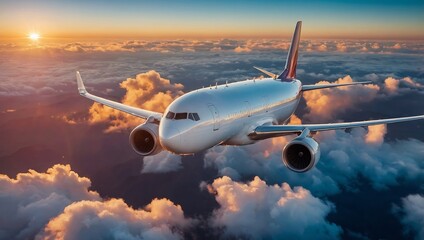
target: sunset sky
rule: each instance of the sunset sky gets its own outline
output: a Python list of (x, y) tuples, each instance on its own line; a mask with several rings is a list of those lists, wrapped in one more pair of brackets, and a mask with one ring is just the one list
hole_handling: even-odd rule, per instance
[(282, 149), (294, 136), (267, 139), (247, 146), (216, 146), (189, 156), (177, 156), (164, 151), (154, 156), (143, 157), (134, 152), (128, 141), (129, 133), (144, 120), (94, 103), (78, 94), (75, 72), (79, 70), (90, 93), (136, 107), (161, 112), (175, 99), (183, 94), (206, 86), (261, 77), (254, 65), (275, 73), (282, 72), (296, 21), (303, 20), (296, 77), (304, 84), (370, 82), (370, 84), (305, 92), (290, 122), (299, 124), (357, 121), (419, 115), (424, 113), (424, 0), (368, 1), (364, 0), (340, 1), (193, 1), (19, 0), (0, 0), (0, 239), (252, 239), (420, 239), (424, 239), (424, 120), (346, 130), (321, 132), (313, 136), (320, 145), (321, 158), (314, 168), (302, 174), (290, 171), (282, 162)]
[(303, 38), (343, 38), (382, 39), (423, 39), (424, 2), (420, 0), (390, 1), (374, 1), (360, 0), (338, 1), (331, 0), (319, 1), (306, 0), (298, 1), (229, 1), (220, 0), (207, 2), (191, 0), (177, 1), (155, 1), (133, 0), (115, 1), (99, 0), (87, 1), (77, 0), (73, 1), (69, 0), (56, 1), (44, 0), (35, 1), (29, 0), (16, 1), (10, 0), (0, 0), (0, 20), (1, 38), (11, 38), (15, 40), (25, 37), (29, 32), (39, 32), (42, 37), (52, 40), (75, 39), (81, 40), (92, 39), (116, 39), (139, 38), (146, 39), (199, 38), (267, 38), (288, 37), (291, 33), (291, 27), (297, 20), (304, 20), (306, 30)]

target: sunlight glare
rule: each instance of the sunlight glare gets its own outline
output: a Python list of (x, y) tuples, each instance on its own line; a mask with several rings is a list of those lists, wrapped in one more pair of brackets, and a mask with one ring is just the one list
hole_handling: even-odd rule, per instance
[(34, 41), (38, 40), (40, 37), (41, 36), (37, 33), (30, 33), (29, 36), (30, 39)]

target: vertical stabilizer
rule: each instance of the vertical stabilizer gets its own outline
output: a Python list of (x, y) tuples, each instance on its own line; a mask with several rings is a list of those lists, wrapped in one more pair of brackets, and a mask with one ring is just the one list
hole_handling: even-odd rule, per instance
[(283, 80), (288, 79), (292, 79), (296, 77), (296, 70), (298, 55), (298, 51), (300, 40), (301, 29), (302, 23), (301, 21), (298, 21), (296, 25), (295, 31), (293, 35), (286, 62), (285, 68), (283, 72), (277, 78)]

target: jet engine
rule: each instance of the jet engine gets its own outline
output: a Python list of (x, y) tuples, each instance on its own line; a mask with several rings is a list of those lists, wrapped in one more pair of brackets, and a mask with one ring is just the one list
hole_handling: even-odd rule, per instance
[(140, 125), (133, 129), (129, 137), (130, 143), (135, 152), (143, 156), (155, 155), (162, 151), (162, 147), (159, 141), (159, 125), (147, 122)]
[(318, 162), (320, 157), (320, 152), (319, 145), (312, 137), (307, 137), (299, 136), (291, 141), (284, 147), (283, 152), (283, 161), (286, 166), (291, 170), (297, 172), (305, 172), (311, 169)]

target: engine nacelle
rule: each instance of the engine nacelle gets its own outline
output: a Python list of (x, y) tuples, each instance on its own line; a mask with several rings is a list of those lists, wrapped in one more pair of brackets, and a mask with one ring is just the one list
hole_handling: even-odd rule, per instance
[(283, 161), (286, 166), (291, 170), (297, 172), (305, 172), (309, 170), (313, 167), (318, 163), (320, 156), (320, 150), (319, 145), (313, 138), (309, 137), (297, 137), (290, 142), (284, 147), (283, 152)]
[(133, 129), (129, 137), (130, 144), (131, 144), (134, 151), (143, 156), (155, 155), (162, 151), (162, 147), (159, 141), (159, 125), (147, 122), (140, 125)]

